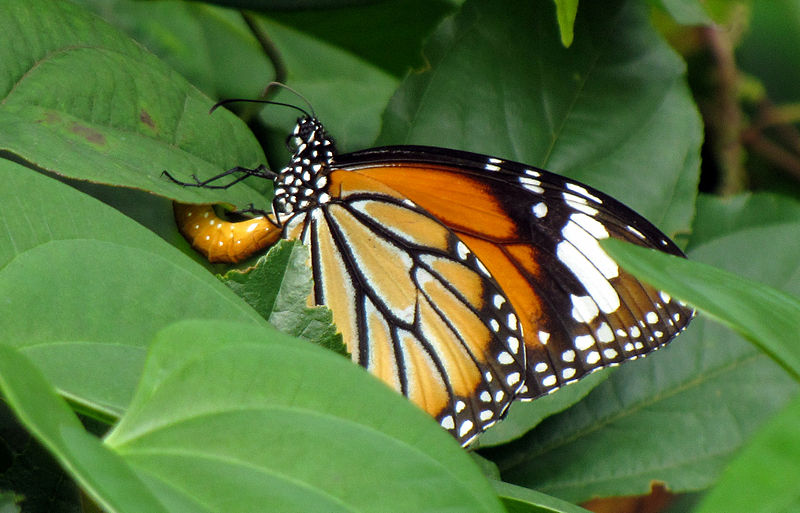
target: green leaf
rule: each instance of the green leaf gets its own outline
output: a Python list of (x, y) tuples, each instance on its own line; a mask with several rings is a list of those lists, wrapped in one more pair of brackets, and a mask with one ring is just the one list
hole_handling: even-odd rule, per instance
[(556, 7), (556, 13), (563, 46), (567, 48), (571, 46), (574, 36), (574, 24), (578, 9), (578, 0), (554, 0)]
[(143, 2), (127, 0), (78, 0), (83, 4), (126, 33), (162, 59), (169, 66), (180, 73), (191, 83), (213, 98), (256, 98), (261, 94), (266, 84), (275, 79), (273, 66), (255, 39), (238, 11), (216, 7), (203, 3), (175, 2)]
[(748, 21), (750, 26), (737, 49), (737, 64), (744, 72), (756, 76), (766, 89), (770, 101), (778, 105), (789, 102), (797, 102), (800, 98), (797, 89), (791, 85), (800, 79), (800, 71), (796, 65), (800, 60), (800, 6), (792, 0), (775, 0), (768, 2), (755, 2), (749, 3), (751, 14)]
[(800, 473), (800, 438), (798, 434), (800, 427), (800, 396), (791, 402), (749, 441), (748, 445), (730, 465), (722, 475), (718, 484), (709, 492), (695, 511), (699, 513), (711, 513), (723, 511), (727, 513), (777, 513), (797, 511), (800, 507), (800, 490), (797, 485), (797, 477)]
[(4, 99), (0, 109), (0, 147), (39, 168), (72, 178), (143, 189), (188, 202), (227, 201), (235, 205), (264, 204), (263, 193), (245, 184), (223, 192), (181, 187), (161, 176), (162, 170), (168, 170), (180, 179), (191, 180), (191, 175), (209, 177), (236, 165), (254, 166), (264, 162), (263, 152), (245, 125), (230, 113), (222, 110), (212, 116), (207, 113), (212, 102), (143, 48), (103, 21), (70, 2), (55, 2), (44, 0), (10, 0), (5, 2), (0, 34), (0, 62), (5, 63), (0, 79), (0, 94)]
[[(92, 412), (115, 416), (120, 414), (130, 399), (142, 365), (147, 344), (157, 330), (169, 323), (184, 318), (204, 317), (239, 320), (258, 324), (264, 322), (259, 316), (204, 269), (148, 230), (108, 206), (57, 181), (6, 160), (0, 160), (0, 179), (5, 185), (0, 191), (0, 294), (0, 322), (5, 343), (19, 348), (41, 368), (62, 393)], [(163, 216), (171, 216), (171, 211), (165, 210)]]
[(661, 6), (678, 24), (685, 25), (712, 25), (713, 21), (709, 15), (703, 3), (697, 0), (652, 0)]
[(687, 260), (614, 240), (608, 240), (601, 243), (612, 257), (631, 273), (659, 288), (688, 302), (704, 313), (738, 332), (769, 355), (799, 382), (800, 378), (800, 299), (760, 283), (708, 265)]
[(344, 6), (340, 5), (333, 9), (295, 9), (288, 11), (271, 11), (269, 17), (274, 20), (337, 46), (398, 77), (402, 77), (412, 68), (419, 68), (425, 65), (421, 50), (422, 42), (440, 21), (442, 17), (456, 8), (457, 0), (383, 0), (378, 2), (361, 2), (357, 5)]
[(153, 494), (137, 475), (114, 453), (85, 431), (79, 421), (65, 403), (56, 396), (55, 392), (39, 370), (21, 352), (0, 343), (0, 388), (3, 396), (26, 426), (51, 452), (87, 493), (108, 512), (135, 512), (146, 511), (156, 513), (169, 511)]
[[(767, 356), (729, 330), (700, 316), (672, 344), (640, 361), (625, 363), (575, 406), (542, 422), (519, 440), (481, 453), (497, 463), (504, 480), (575, 502), (601, 497), (648, 493), (652, 481), (659, 481), (675, 492), (702, 490), (712, 484), (733, 455), (756, 429), (798, 392), (797, 383)], [(797, 224), (738, 231), (696, 248), (690, 255), (691, 260), (707, 262), (793, 293), (800, 294), (800, 242)], [(752, 248), (759, 248), (759, 258), (753, 258)]]
[(503, 2), (466, 2), (458, 14), (446, 20), (431, 38), (425, 50), (431, 65), (427, 71), (408, 76), (388, 107), (379, 144), (422, 144), (463, 149), (527, 163), (579, 179), (624, 201), (669, 234), (688, 232), (696, 193), (702, 132), (698, 115), (683, 77), (685, 65), (649, 24), (647, 7), (636, 1), (591, 2), (581, 6), (575, 25), (575, 39), (569, 50), (563, 47), (555, 24), (552, 2), (507, 1)]
[(761, 192), (763, 193), (749, 193), (721, 198), (716, 196), (701, 194), (698, 198), (696, 220), (692, 227), (692, 232), (689, 244), (690, 248), (704, 243), (717, 237), (739, 230), (793, 222), (800, 222), (800, 202), (790, 197)]
[(222, 281), (256, 310), (259, 314), (284, 333), (300, 337), (345, 355), (349, 354), (333, 323), (332, 313), (328, 308), (320, 306), (307, 307), (307, 298), (311, 294), (313, 285), (308, 261), (309, 257), (308, 249), (301, 243), (296, 241), (280, 241), (253, 266), (243, 271), (231, 270), (222, 277)]
[(491, 481), (495, 489), (502, 500), (508, 513), (588, 513), (588, 510), (575, 505), (555, 498), (536, 491), (514, 485), (500, 481)]
[[(276, 22), (266, 17), (258, 16), (263, 28), (281, 52), (288, 69), (288, 83), (310, 101), (317, 115), (331, 130), (340, 152), (362, 149), (371, 146), (380, 129), (382, 113), (398, 82), (396, 78), (340, 48), (313, 38), (304, 33)], [(260, 115), (271, 126), (281, 128), (281, 142), (285, 141), (283, 134), (289, 134), (297, 119), (297, 112), (287, 109), (264, 109)], [(280, 91), (275, 98), (295, 105), (299, 103), (298, 97), (287, 91)]]
[(494, 493), (467, 454), (431, 418), (350, 361), (270, 329), (233, 323), (195, 321), (182, 323), (163, 330), (153, 344), (139, 389), (125, 417), (105, 441), (158, 491), (163, 489), (199, 505), (203, 511), (260, 511), (266, 503), (274, 511), (470, 511), (503, 511)]

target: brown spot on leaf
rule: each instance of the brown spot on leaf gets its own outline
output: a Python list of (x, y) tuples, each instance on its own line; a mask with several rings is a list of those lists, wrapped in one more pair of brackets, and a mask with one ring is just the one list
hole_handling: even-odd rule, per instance
[(155, 123), (146, 110), (142, 109), (141, 108), (140, 115), (140, 121), (146, 125), (153, 129), (155, 129)]
[(36, 121), (40, 123), (44, 122), (46, 124), (58, 124), (62, 122), (62, 119), (58, 111), (45, 111), (42, 119)]
[(88, 126), (75, 122), (73, 122), (70, 127), (70, 131), (85, 138), (87, 142), (93, 143), (99, 145), (106, 145), (106, 139), (103, 134)]

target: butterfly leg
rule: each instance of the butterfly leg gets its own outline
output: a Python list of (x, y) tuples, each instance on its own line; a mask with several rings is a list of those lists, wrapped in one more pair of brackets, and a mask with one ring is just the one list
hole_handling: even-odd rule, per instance
[[(237, 166), (202, 181), (194, 174), (191, 175), (193, 182), (184, 182), (175, 178), (166, 170), (162, 172), (162, 176), (166, 176), (170, 180), (175, 183), (182, 186), (206, 188), (211, 189), (226, 189), (247, 178), (252, 176), (274, 180), (278, 174), (268, 169), (263, 164), (253, 169)], [(220, 185), (213, 184), (217, 181), (233, 175), (234, 179), (227, 183)]]

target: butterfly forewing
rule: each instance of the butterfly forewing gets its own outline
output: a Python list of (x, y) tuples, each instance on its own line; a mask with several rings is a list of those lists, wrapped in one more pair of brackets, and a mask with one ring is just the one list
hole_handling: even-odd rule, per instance
[(484, 262), (520, 316), (526, 348), (527, 369), (525, 385), (518, 395), (519, 399), (533, 399), (600, 368), (642, 356), (663, 345), (683, 329), (693, 315), (691, 310), (624, 271), (602, 249), (598, 241), (611, 237), (681, 255), (680, 250), (652, 224), (616, 200), (589, 187), (545, 171), (515, 163), (469, 153), (421, 147), (391, 147), (342, 156), (334, 164), (371, 177), (401, 192), (449, 227)]
[(299, 238), (310, 243), (315, 279), (315, 302), (329, 306), (354, 359), (368, 370), (434, 416), (464, 444), (499, 419), (524, 383), (525, 360), (521, 329), (512, 305), (478, 257), (448, 228), (399, 193), (354, 173), (335, 171), (328, 178), (338, 194), (328, 204), (294, 216), (285, 229), (286, 238)]

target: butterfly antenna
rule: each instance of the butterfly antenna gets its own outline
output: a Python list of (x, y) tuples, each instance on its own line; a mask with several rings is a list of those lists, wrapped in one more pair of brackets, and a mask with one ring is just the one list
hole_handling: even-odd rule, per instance
[(290, 92), (296, 96), (304, 102), (308, 106), (313, 118), (316, 118), (316, 115), (313, 106), (309, 100), (303, 95), (296, 90), (289, 86), (283, 83), (274, 81), (268, 84), (264, 91), (265, 96), (271, 88), (275, 87), (279, 87), (284, 89)]
[(310, 114), (304, 109), (295, 105), (286, 103), (269, 100), (247, 99), (234, 98), (222, 100), (213, 105), (209, 112), (209, 114), (214, 112), (218, 107), (228, 104), (237, 102), (256, 103), (268, 104), (289, 107), (299, 111), (307, 117), (315, 117), (314, 113)]

